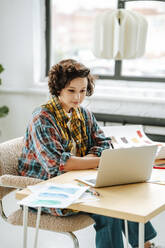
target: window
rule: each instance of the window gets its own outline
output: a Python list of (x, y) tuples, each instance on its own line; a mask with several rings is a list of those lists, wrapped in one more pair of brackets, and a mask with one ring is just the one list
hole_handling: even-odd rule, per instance
[(147, 1), (146, 2), (142, 1), (137, 2), (135, 1), (126, 3), (126, 8), (140, 13), (144, 15), (147, 20), (148, 24), (148, 32), (147, 37), (146, 50), (145, 55), (141, 58), (133, 60), (127, 60), (123, 61), (122, 65), (122, 75), (124, 76), (129, 75), (127, 76), (151, 77), (155, 80), (159, 77), (165, 80), (165, 45), (164, 47), (165, 41), (165, 34), (164, 30), (165, 26), (165, 2)]
[(100, 59), (95, 58), (92, 53), (93, 29), (93, 24), (96, 14), (108, 8), (111, 9), (116, 9), (118, 5), (123, 0), (116, 0), (112, 1), (106, 0), (97, 0), (93, 1), (85, 0), (46, 0), (47, 26), (46, 32), (47, 44), (47, 71), (50, 66), (56, 63), (62, 59), (69, 58), (77, 59), (91, 68), (91, 73), (98, 75), (101, 79), (106, 79), (110, 78), (122, 80), (149, 81), (154, 81), (165, 82), (165, 69), (164, 65), (165, 59), (165, 34), (164, 30), (165, 24), (165, 2), (157, 1), (125, 1), (125, 8), (137, 11), (144, 15), (148, 21), (148, 31), (146, 49), (146, 53), (142, 58), (131, 60), (116, 61), (112, 60)]

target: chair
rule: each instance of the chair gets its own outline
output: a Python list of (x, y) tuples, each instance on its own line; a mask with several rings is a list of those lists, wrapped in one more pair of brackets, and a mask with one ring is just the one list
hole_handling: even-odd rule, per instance
[[(21, 208), (12, 213), (8, 216), (6, 216), (3, 206), (3, 197), (10, 193), (13, 190), (26, 188), (29, 185), (33, 185), (42, 181), (43, 180), (32, 178), (19, 176), (17, 168), (18, 157), (20, 156), (22, 150), (23, 144), (23, 137), (19, 137), (0, 144), (0, 214), (3, 219), (9, 223), (13, 225), (19, 225), (17, 226), (23, 225), (23, 211)], [(52, 216), (48, 214), (41, 214), (40, 224), (39, 228), (45, 230), (53, 231), (62, 233), (68, 235), (72, 240), (75, 248), (79, 248), (79, 243), (77, 238), (73, 232), (85, 228), (94, 223), (93, 219), (86, 214), (81, 213), (72, 216), (64, 217), (60, 217)], [(28, 226), (36, 228), (36, 218), (37, 214), (33, 212), (28, 212)]]

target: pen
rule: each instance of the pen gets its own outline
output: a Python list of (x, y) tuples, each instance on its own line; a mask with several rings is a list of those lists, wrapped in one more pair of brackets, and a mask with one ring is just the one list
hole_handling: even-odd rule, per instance
[[(100, 193), (96, 191), (96, 190), (91, 187), (89, 189), (88, 188), (86, 192), (89, 192), (96, 196), (100, 196)], [(78, 182), (79, 187), (80, 186), (84, 186), (85, 184)]]
[(110, 144), (112, 149), (114, 149), (114, 144), (113, 146), (112, 141)]
[(95, 190), (94, 189), (90, 187), (91, 188), (86, 191), (89, 192), (96, 196), (100, 196), (100, 193)]

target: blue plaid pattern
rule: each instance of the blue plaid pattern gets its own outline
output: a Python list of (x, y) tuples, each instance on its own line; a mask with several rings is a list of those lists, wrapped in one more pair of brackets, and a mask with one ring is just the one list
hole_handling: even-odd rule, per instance
[[(38, 178), (45, 180), (58, 175), (62, 174), (66, 161), (70, 158), (71, 154), (68, 148), (68, 141), (62, 138), (60, 134), (60, 129), (57, 125), (56, 120), (51, 112), (49, 112), (47, 108), (38, 107), (34, 112), (31, 120), (26, 131), (26, 132), (22, 154), (18, 161), (18, 170), (20, 175), (23, 176)], [(98, 156), (101, 156), (102, 151), (109, 148), (110, 144), (110, 138), (104, 136), (103, 132), (98, 125), (93, 114), (81, 107), (81, 110), (84, 117), (87, 136), (88, 136), (88, 141), (86, 154), (94, 154)]]
[[(46, 180), (61, 174), (64, 173), (64, 168), (66, 161), (70, 158), (71, 154), (70, 150), (68, 149), (68, 145), (69, 141), (63, 138), (60, 133), (60, 128), (57, 124), (57, 122), (52, 112), (50, 112), (47, 108), (39, 107), (33, 113), (32, 117), (27, 128), (26, 133), (24, 140), (24, 145), (21, 156), (18, 160), (18, 171), (21, 176), (25, 176), (29, 177), (38, 178)], [(81, 107), (80, 109), (85, 121), (85, 126), (88, 139), (87, 145), (86, 154), (94, 154), (98, 156), (101, 156), (102, 151), (109, 148), (111, 140), (109, 137), (105, 137), (103, 132), (98, 125), (96, 120), (93, 114), (87, 110)], [(72, 214), (71, 210), (49, 209), (45, 209), (44, 213), (45, 212), (50, 213), (54, 215), (60, 215), (64, 216)]]

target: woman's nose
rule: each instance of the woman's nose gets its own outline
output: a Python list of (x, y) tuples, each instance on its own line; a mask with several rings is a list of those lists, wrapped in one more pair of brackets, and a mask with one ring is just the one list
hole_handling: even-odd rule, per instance
[(79, 100), (80, 98), (80, 93), (76, 93), (78, 94), (75, 94), (75, 99)]

